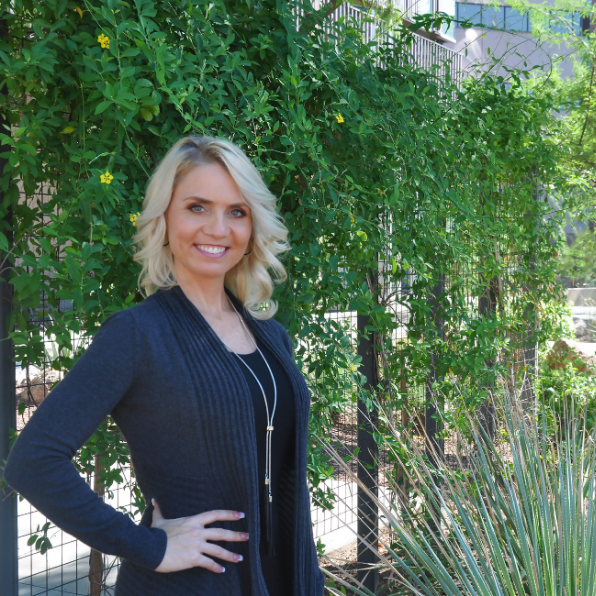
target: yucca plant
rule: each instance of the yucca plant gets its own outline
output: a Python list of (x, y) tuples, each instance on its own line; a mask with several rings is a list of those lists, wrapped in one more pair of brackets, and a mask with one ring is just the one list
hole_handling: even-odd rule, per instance
[[(595, 431), (586, 427), (583, 416), (567, 415), (568, 427), (558, 440), (549, 439), (543, 420), (528, 415), (515, 395), (500, 397), (499, 417), (502, 425), (497, 442), (488, 438), (470, 414), (471, 440), (458, 443), (456, 465), (449, 467), (442, 462), (432, 467), (422, 448), (422, 444), (391, 424), (392, 417), (382, 416), (386, 433), (385, 448), (410, 453), (411, 463), (405, 469), (413, 494), (406, 505), (401, 498), (395, 506), (387, 506), (377, 498), (379, 508), (391, 528), (391, 541), (380, 540), (384, 549), (379, 554), (379, 565), (391, 578), (384, 594), (450, 596), (596, 596), (596, 466)], [(370, 596), (371, 592), (338, 568), (327, 573), (353, 593)], [(355, 483), (359, 481), (356, 476), (339, 458), (338, 462)], [(427, 504), (421, 516), (420, 502)], [(395, 493), (400, 494), (399, 487), (393, 486)], [(332, 586), (331, 593), (340, 594)]]

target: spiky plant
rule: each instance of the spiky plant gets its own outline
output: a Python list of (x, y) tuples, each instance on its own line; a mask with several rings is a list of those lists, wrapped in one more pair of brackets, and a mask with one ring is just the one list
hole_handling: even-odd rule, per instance
[[(549, 440), (543, 422), (522, 408), (516, 396), (507, 395), (501, 399), (499, 410), (501, 422), (500, 441), (491, 441), (470, 416), (471, 441), (460, 443), (456, 455), (456, 465), (448, 466), (440, 461), (435, 467), (419, 445), (405, 432), (392, 426), (390, 416), (384, 416), (387, 449), (411, 454), (411, 465), (405, 468), (415, 499), (389, 507), (377, 498), (379, 509), (391, 529), (391, 541), (380, 539), (385, 552), (379, 554), (379, 565), (390, 578), (386, 594), (440, 596), (596, 596), (596, 467), (595, 432), (586, 428), (583, 416), (567, 416), (568, 428), (559, 440)], [(356, 594), (369, 596), (371, 592), (338, 569), (326, 573)], [(340, 459), (339, 463), (356, 484), (359, 478)], [(423, 500), (427, 503), (424, 516), (412, 503)], [(398, 495), (400, 487), (393, 486)]]

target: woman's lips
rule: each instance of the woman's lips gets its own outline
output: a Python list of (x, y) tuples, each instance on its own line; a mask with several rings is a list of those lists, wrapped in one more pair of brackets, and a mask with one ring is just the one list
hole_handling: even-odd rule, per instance
[(202, 249), (197, 245), (193, 245), (197, 250), (199, 253), (205, 256), (213, 258), (218, 258), (228, 253), (229, 247), (225, 247), (225, 250), (222, 251), (218, 253), (213, 253), (206, 251)]

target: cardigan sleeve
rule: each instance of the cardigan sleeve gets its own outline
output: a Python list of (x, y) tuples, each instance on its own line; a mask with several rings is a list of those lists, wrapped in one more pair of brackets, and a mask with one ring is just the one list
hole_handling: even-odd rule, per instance
[(163, 530), (138, 525), (128, 516), (103, 501), (84, 480), (71, 461), (77, 451), (124, 396), (134, 381), (137, 355), (136, 334), (134, 316), (125, 310), (110, 315), (103, 323), (85, 352), (37, 409), (16, 440), (7, 460), (4, 475), (6, 482), (58, 527), (100, 552), (122, 557), (151, 570), (158, 567), (165, 553), (167, 536)]

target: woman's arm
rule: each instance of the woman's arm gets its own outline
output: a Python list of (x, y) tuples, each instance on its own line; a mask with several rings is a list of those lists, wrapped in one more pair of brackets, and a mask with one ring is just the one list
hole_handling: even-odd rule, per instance
[(136, 525), (129, 516), (116, 510), (101, 499), (84, 480), (71, 462), (73, 456), (127, 392), (135, 378), (137, 351), (135, 320), (131, 312), (121, 311), (110, 316), (103, 322), (86, 351), (37, 409), (17, 439), (9, 455), (5, 469), (5, 481), (25, 498), (39, 511), (63, 530), (100, 552), (120, 556), (149, 569), (156, 569), (162, 560), (166, 549), (167, 536), (163, 530)]

